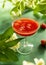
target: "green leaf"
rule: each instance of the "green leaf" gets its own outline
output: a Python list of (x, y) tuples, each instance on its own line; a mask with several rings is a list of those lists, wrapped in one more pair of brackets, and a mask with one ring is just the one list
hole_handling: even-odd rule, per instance
[(18, 8), (16, 7), (15, 7), (10, 11), (13, 12), (11, 11), (18, 12)]
[(18, 56), (17, 58), (16, 52), (9, 48), (2, 48), (4, 47), (0, 48), (0, 61), (5, 61), (6, 63), (6, 61), (10, 62), (14, 61), (18, 61)]
[(0, 42), (0, 47), (4, 46), (5, 42), (3, 40), (1, 41)]
[(7, 0), (10, 2), (12, 2), (12, 0)]
[(38, 13), (34, 13), (34, 15), (37, 19), (40, 18), (40, 14)]
[(0, 35), (0, 37), (1, 35), (0, 40), (5, 40), (9, 39), (14, 32), (13, 31), (12, 27), (10, 26), (4, 33)]
[(44, 0), (40, 3), (46, 3), (46, 0)]
[(43, 4), (38, 4), (34, 10), (36, 12), (41, 12), (42, 14), (46, 14), (46, 4), (41, 3)]
[(22, 14), (25, 14), (31, 11), (33, 11), (33, 9), (31, 8), (26, 7)]
[(23, 39), (24, 38), (19, 38), (17, 39), (16, 39), (12, 41), (7, 42), (5, 45), (7, 47), (11, 47), (16, 45), (19, 41)]
[(9, 61), (12, 61), (10, 62), (14, 61), (18, 61), (18, 56), (17, 58), (16, 52), (9, 48), (7, 48), (3, 50), (6, 56), (8, 57)]
[(3, 3), (2, 7), (4, 8), (5, 6), (6, 0), (4, 0)]
[(0, 40), (2, 40), (2, 34), (0, 34)]
[(14, 6), (10, 12), (11, 15), (14, 16), (19, 16), (20, 12), (19, 14), (19, 10), (18, 7), (15, 6), (15, 8)]
[(0, 52), (0, 61), (3, 62), (9, 61), (7, 56), (4, 54)]
[(20, 10), (23, 12), (25, 8), (25, 5), (23, 1), (21, 1), (20, 4)]

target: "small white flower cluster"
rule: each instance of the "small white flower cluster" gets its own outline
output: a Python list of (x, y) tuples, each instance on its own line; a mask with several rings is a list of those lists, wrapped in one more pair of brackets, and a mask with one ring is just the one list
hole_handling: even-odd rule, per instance
[(34, 65), (34, 63), (25, 61), (23, 61), (23, 65)]
[(14, 32), (13, 35), (7, 40), (5, 41), (7, 42), (17, 39), (17, 36)]
[(45, 65), (45, 63), (43, 59), (42, 58), (38, 59), (36, 57), (34, 60), (35, 63), (24, 61), (23, 60), (23, 65)]
[[(18, 38), (16, 34), (14, 32), (13, 35), (7, 40), (4, 42), (8, 42), (14, 40)], [(10, 48), (14, 50), (18, 49), (20, 46), (20, 42), (18, 42), (15, 46), (11, 47)]]

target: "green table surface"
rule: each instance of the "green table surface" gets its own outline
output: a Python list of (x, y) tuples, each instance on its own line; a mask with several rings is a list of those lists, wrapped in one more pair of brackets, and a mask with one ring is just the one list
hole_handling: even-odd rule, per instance
[[(40, 46), (41, 43), (40, 41), (41, 41), (41, 39), (46, 39), (46, 30), (43, 30), (43, 29), (39, 29), (38, 32), (32, 36), (28, 37), (28, 40), (30, 44), (30, 42), (34, 44), (34, 49), (33, 52), (28, 55), (22, 55), (20, 54), (18, 55), (19, 60), (16, 62), (15, 63), (3, 63), (3, 62), (0, 62), (1, 63), (0, 65), (3, 64), (3, 65), (22, 65), (22, 64), (24, 60), (29, 61), (29, 62), (34, 62), (34, 58), (38, 58), (39, 59), (39, 58), (43, 58), (46, 64), (46, 48), (44, 48), (44, 47)], [(3, 33), (11, 24), (13, 20), (12, 19), (9, 13), (9, 11), (8, 10), (5, 10), (1, 8), (0, 10), (0, 34)], [(21, 19), (22, 17), (26, 17), (26, 18), (34, 19), (34, 20), (38, 21), (41, 24), (42, 22), (45, 22), (46, 23), (46, 16), (43, 16), (42, 14), (38, 13), (38, 15), (34, 15), (34, 13), (32, 11), (23, 15), (23, 16), (20, 17)], [(39, 15), (39, 16), (38, 15)]]

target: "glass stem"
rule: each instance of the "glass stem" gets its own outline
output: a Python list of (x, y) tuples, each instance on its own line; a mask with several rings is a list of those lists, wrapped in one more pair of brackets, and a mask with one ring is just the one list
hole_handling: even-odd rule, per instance
[(24, 47), (26, 47), (28, 42), (27, 41), (27, 37), (25, 37), (24, 40)]

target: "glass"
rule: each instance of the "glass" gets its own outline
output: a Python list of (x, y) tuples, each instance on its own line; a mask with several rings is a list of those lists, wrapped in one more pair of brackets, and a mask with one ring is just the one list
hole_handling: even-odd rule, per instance
[[(34, 45), (31, 43), (30, 43), (27, 41), (28, 37), (24, 37), (24, 38), (20, 43), (20, 47), (16, 50), (21, 54), (30, 54), (33, 50)], [(22, 44), (22, 42), (23, 42), (23, 43)]]
[(12, 27), (15, 32), (25, 38), (24, 39), (22, 42), (21, 44), (20, 42), (20, 47), (16, 50), (21, 54), (29, 54), (33, 51), (33, 47), (34, 47), (33, 43), (29, 43), (27, 40), (27, 37), (32, 35), (36, 33), (39, 28), (39, 23), (33, 20), (26, 18), (22, 18), (18, 20), (17, 20), (12, 23)]

